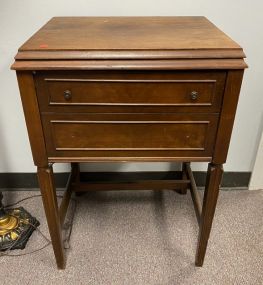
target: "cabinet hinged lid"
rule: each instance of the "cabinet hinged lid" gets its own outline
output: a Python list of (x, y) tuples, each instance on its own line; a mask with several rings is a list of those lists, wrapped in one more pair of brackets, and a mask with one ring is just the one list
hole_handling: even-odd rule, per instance
[[(108, 65), (114, 64), (114, 62), (122, 60), (138, 60), (138, 65), (142, 59), (144, 61), (155, 60), (198, 60), (203, 59), (207, 60), (211, 59), (216, 60), (227, 60), (229, 66), (232, 61), (234, 66), (241, 64), (243, 69), (246, 66), (243, 60), (245, 55), (241, 47), (221, 31), (208, 20), (204, 17), (56, 17), (53, 18), (21, 46), (15, 58), (17, 62), (13, 65), (13, 69), (31, 69), (30, 66), (44, 66), (42, 60), (50, 61), (54, 67), (60, 68), (62, 61), (73, 61), (68, 66), (81, 66), (81, 62), (88, 67), (88, 63), (95, 60), (110, 61)], [(31, 64), (27, 61), (34, 61)]]

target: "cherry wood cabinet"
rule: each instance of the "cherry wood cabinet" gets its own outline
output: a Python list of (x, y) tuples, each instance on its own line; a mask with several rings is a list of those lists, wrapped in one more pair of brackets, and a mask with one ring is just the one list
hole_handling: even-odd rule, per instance
[[(16, 70), (34, 162), (37, 168), (40, 188), (58, 268), (65, 268), (65, 257), (61, 230), (72, 191), (138, 189), (176, 189), (183, 193), (190, 189), (200, 229), (196, 260), (196, 266), (202, 266), (216, 205), (223, 168), (226, 159), (244, 70), (247, 66), (244, 60), (245, 55), (241, 47), (227, 36), (204, 17), (54, 17), (24, 44), (20, 48), (11, 69)], [(121, 161), (125, 162), (138, 161), (177, 161), (182, 163), (182, 180), (163, 180), (102, 183), (98, 182), (84, 183), (79, 179), (79, 162), (92, 162)], [(72, 169), (62, 205), (58, 208), (53, 177), (52, 163), (71, 162)], [(191, 161), (209, 162), (204, 199), (202, 204), (190, 166)]]

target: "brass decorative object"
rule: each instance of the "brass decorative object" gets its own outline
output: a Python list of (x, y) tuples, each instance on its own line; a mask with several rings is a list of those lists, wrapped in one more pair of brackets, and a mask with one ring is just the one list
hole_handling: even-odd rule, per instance
[(35, 229), (40, 224), (36, 218), (32, 217), (30, 213), (29, 213), (22, 207), (11, 209), (5, 210), (2, 201), (3, 196), (1, 191), (0, 193), (0, 251), (5, 251), (11, 249), (11, 250), (16, 249), (24, 249), (28, 240)]

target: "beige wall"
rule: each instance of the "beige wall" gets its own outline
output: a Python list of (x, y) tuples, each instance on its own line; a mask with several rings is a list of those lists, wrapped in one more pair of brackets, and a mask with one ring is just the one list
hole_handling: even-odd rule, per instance
[[(263, 2), (259, 0), (255, 1), (229, 0), (214, 1), (208, 0), (191, 1), (187, 0), (182, 1), (174, 0), (134, 0), (130, 1), (110, 0), (105, 1), (83, 0), (66, 1), (58, 0), (0, 0), (0, 134), (0, 172), (30, 172), (35, 171), (32, 160), (16, 80), (15, 73), (9, 69), (18, 48), (24, 41), (53, 16), (59, 16), (118, 15), (122, 16), (129, 15), (203, 15), (207, 17), (234, 39), (244, 48), (248, 59), (249, 69), (245, 72), (244, 83), (242, 89), (228, 160), (224, 170), (231, 171), (252, 171), (262, 126), (263, 94), (262, 88), (263, 80), (263, 19), (262, 15), (263, 7)], [(101, 166), (103, 165), (94, 165), (87, 167), (92, 170), (107, 170), (111, 169), (122, 170), (166, 170), (176, 166), (164, 163), (162, 164), (120, 164)], [(197, 164), (195, 168), (202, 170), (206, 168), (206, 164)], [(63, 166), (58, 170), (64, 170)]]

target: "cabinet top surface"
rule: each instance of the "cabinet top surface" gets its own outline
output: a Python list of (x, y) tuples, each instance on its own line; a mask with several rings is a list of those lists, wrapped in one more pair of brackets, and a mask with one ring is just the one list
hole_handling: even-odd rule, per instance
[(229, 49), (241, 49), (239, 45), (232, 40), (204, 17), (54, 17), (37, 32), (26, 42), (22, 45), (19, 51), (68, 51), (121, 50), (168, 50)]
[(247, 67), (244, 61), (245, 54), (240, 46), (204, 17), (199, 16), (191, 17), (179, 16), (181, 17), (54, 17), (21, 46), (15, 58), (15, 62), (11, 68), (16, 70), (91, 69), (242, 69)]

